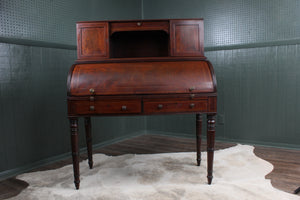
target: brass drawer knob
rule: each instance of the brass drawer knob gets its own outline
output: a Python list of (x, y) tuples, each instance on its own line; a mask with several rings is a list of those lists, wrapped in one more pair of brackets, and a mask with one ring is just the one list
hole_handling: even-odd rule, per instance
[(91, 88), (89, 89), (90, 93), (93, 93), (91, 94), (95, 93), (95, 90), (93, 88)]
[(122, 111), (126, 111), (127, 110), (127, 106), (123, 106), (121, 107)]
[(191, 93), (194, 89), (195, 91), (195, 87), (193, 86), (189, 88), (189, 90)]
[(195, 94), (191, 94), (190, 97), (190, 99), (193, 99), (195, 96)]
[(161, 105), (160, 103), (158, 106), (158, 109), (162, 109), (163, 107), (162, 103)]
[(137, 22), (137, 26), (141, 26), (143, 24), (141, 22)]
[(90, 101), (94, 101), (95, 99), (95, 97), (94, 96), (90, 96)]
[(90, 111), (94, 111), (95, 110), (95, 106), (90, 106)]
[(194, 108), (195, 106), (194, 102), (193, 104), (192, 102), (190, 105), (190, 108)]

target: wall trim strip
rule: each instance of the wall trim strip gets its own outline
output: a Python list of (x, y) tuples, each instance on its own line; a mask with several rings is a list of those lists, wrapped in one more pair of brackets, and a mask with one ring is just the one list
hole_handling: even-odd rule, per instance
[(225, 50), (242, 49), (254, 48), (267, 47), (277, 46), (292, 45), (300, 44), (300, 38), (295, 38), (297, 39), (283, 40), (277, 41), (273, 41), (257, 43), (247, 43), (243, 44), (227, 45), (213, 47), (213, 46), (204, 48), (205, 51), (214, 51)]
[[(285, 40), (256, 43), (250, 43), (240, 44), (228, 45), (204, 47), (205, 52), (206, 51), (213, 51), (226, 50), (241, 49), (254, 48), (267, 47), (276, 46), (293, 45), (300, 44), (300, 38), (296, 38), (296, 39)], [(12, 38), (0, 37), (0, 43), (5, 43), (21, 45), (29, 46), (33, 46), (50, 48), (65, 49), (74, 50), (78, 49), (76, 45), (71, 45), (56, 43), (40, 41), (30, 40), (26, 39)], [(143, 15), (142, 18), (143, 20)]]
[(32, 46), (43, 47), (50, 48), (63, 49), (72, 50), (76, 50), (77, 48), (77, 46), (75, 45), (71, 45), (55, 43), (40, 41), (31, 40), (15, 38), (10, 38), (0, 37), (0, 43), (6, 43), (19, 45)]

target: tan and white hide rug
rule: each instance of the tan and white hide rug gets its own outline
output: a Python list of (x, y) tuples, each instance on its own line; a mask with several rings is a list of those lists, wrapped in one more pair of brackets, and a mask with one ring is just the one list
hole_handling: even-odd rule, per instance
[(202, 153), (202, 162), (200, 167), (196, 166), (195, 153), (171, 153), (144, 155), (134, 155), (108, 156), (101, 154), (94, 154), (94, 168), (90, 171), (86, 160), (80, 163), (81, 178), (80, 189), (75, 191), (73, 181), (73, 173), (72, 166), (70, 165), (54, 170), (30, 173), (24, 174), (16, 177), (30, 183), (29, 187), (17, 196), (11, 199), (48, 200), (146, 200), (245, 200), (300, 200), (299, 196), (283, 192), (272, 187), (270, 181), (263, 178), (274, 168), (271, 164), (255, 156), (253, 152), (254, 147), (246, 145), (237, 145), (237, 146), (215, 152), (214, 173), (214, 177), (212, 185), (207, 185), (206, 158), (206, 153)]

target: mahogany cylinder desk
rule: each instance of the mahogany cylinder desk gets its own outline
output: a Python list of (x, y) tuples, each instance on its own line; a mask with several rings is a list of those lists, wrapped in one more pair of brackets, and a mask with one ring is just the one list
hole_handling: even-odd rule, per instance
[(207, 114), (207, 171), (208, 185), (212, 182), (215, 129), (215, 116), (217, 112), (217, 101), (216, 80), (212, 65), (204, 55), (204, 32), (202, 19), (167, 19), (163, 20), (142, 20), (120, 21), (90, 21), (77, 23), (77, 60), (68, 73), (67, 89), (68, 115), (70, 122), (73, 165), (75, 189), (79, 189), (80, 180), (79, 175), (78, 119), (84, 116), (89, 167), (93, 168), (92, 149), (91, 122), (90, 117), (97, 116), (118, 116), (191, 113), (195, 114), (196, 134), (196, 160), (199, 167), (201, 159), (201, 143), (202, 113)]

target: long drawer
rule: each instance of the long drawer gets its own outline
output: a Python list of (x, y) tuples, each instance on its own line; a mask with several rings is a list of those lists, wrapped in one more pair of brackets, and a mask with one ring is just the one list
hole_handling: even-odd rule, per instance
[(133, 99), (135, 100), (123, 100), (119, 101), (115, 100), (93, 101), (69, 101), (69, 114), (131, 114), (129, 113), (136, 114), (141, 113), (141, 100), (137, 99), (138, 100)]
[(114, 32), (127, 31), (151, 31), (163, 30), (167, 32), (168, 34), (169, 30), (169, 23), (166, 19), (165, 21), (155, 21), (157, 22), (149, 21), (144, 21), (126, 22), (111, 22), (110, 25), (110, 33), (113, 34)]
[(164, 101), (154, 101), (144, 102), (144, 112), (145, 114), (158, 113), (168, 113), (187, 112), (203, 112), (208, 111), (208, 103), (207, 99), (203, 99), (205, 100), (198, 100), (178, 101), (174, 101), (170, 100)]

